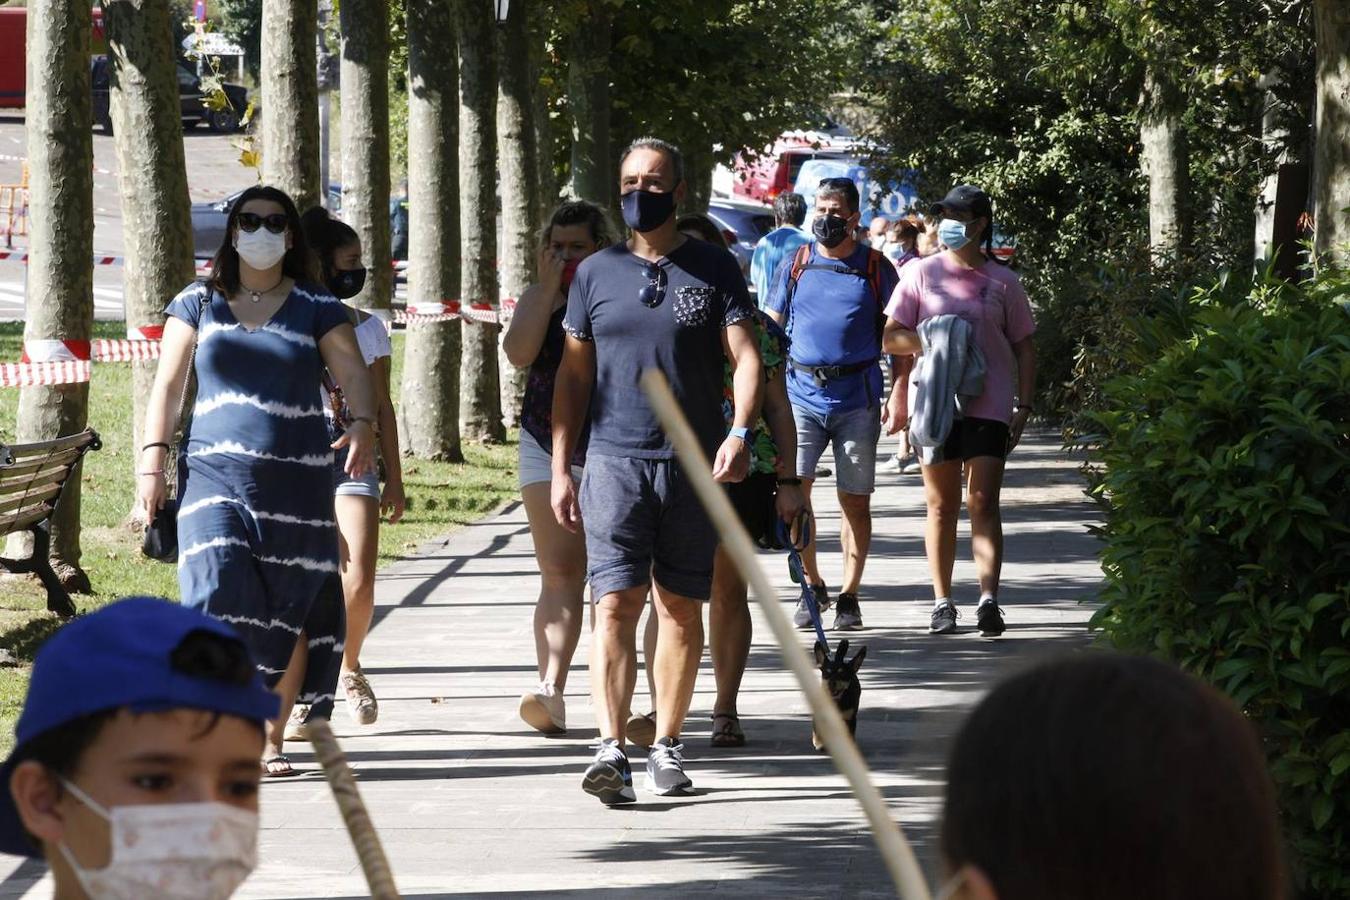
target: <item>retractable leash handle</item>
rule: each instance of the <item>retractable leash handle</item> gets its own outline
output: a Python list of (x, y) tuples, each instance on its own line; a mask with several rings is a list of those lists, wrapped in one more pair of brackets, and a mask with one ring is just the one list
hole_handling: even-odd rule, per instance
[[(781, 519), (777, 519), (777, 536), (787, 551), (789, 568), (801, 586), (801, 600), (806, 606), (811, 617), (818, 641), (824, 646), (828, 656), (829, 644), (824, 631), (821, 613), (812, 588), (806, 575), (799, 551), (791, 539), (791, 528)], [(802, 518), (799, 536), (803, 548), (811, 543), (812, 536), (812, 521), (808, 514)]]

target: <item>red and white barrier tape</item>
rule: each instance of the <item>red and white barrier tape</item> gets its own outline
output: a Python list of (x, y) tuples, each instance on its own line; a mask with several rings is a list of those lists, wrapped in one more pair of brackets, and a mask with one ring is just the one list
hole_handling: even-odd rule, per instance
[(506, 298), (501, 301), (500, 308), (486, 304), (471, 304), (466, 308), (458, 301), (450, 301), (428, 304), (410, 304), (406, 310), (395, 310), (392, 319), (395, 323), (416, 324), (461, 319), (486, 324), (503, 324), (516, 307), (516, 298)]
[[(127, 257), (118, 255), (95, 254), (92, 258), (92, 266), (125, 266)], [(0, 250), (0, 261), (28, 263), (31, 255), (28, 251), (18, 250)], [(195, 267), (198, 273), (209, 270), (211, 261), (210, 257), (194, 257)]]
[(89, 381), (91, 376), (91, 361), (86, 359), (51, 362), (19, 363), (0, 364), (0, 387), (21, 387), (41, 385), (54, 385), (85, 382)]

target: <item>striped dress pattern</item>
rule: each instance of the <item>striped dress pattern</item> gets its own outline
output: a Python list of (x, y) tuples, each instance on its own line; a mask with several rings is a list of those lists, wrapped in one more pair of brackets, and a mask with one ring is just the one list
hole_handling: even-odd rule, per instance
[(196, 282), (180, 293), (165, 311), (198, 331), (194, 366), (199, 386), (179, 455), (179, 582), (181, 602), (233, 625), (244, 639), (269, 687), (280, 681), (301, 632), (308, 638), (308, 664), (297, 702), (313, 704), (334, 698), (345, 633), (345, 615), (338, 565), (338, 536), (333, 503), (332, 472), (334, 457), (318, 389), (323, 368), (317, 342), (333, 328), (348, 322), (343, 305), (319, 286), (297, 283), (272, 319), (252, 330), (237, 322), (224, 295)]

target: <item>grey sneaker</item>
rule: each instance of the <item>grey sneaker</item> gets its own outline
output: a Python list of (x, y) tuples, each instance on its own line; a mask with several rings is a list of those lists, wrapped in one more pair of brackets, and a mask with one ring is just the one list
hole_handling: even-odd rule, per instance
[(943, 634), (955, 632), (957, 627), (957, 620), (961, 614), (950, 601), (940, 606), (936, 606), (933, 611), (929, 630), (931, 634)]
[(1005, 626), (997, 600), (988, 600), (980, 604), (977, 609), (977, 625), (980, 635), (989, 637), (1001, 635), (1005, 630)]
[(605, 805), (614, 805), (634, 802), (636, 797), (632, 782), (631, 765), (618, 740), (612, 738), (601, 742), (593, 762), (587, 769), (583, 779), (583, 790), (596, 797)]
[(670, 737), (663, 737), (654, 744), (649, 751), (645, 789), (658, 795), (690, 795), (694, 793), (692, 782), (684, 772), (682, 754), (683, 746)]
[[(804, 598), (799, 600), (793, 618), (793, 625), (800, 630), (810, 630), (814, 627), (809, 608)], [(831, 602), (826, 585), (812, 585), (812, 589), (816, 603), (822, 616), (830, 608)]]
[(854, 631), (863, 629), (863, 625), (857, 593), (842, 593), (837, 596), (836, 613), (833, 629), (839, 631)]
[(349, 715), (353, 722), (359, 725), (369, 725), (374, 723), (378, 716), (378, 702), (368, 681), (361, 670), (357, 670), (340, 674), (340, 685), (345, 695)]

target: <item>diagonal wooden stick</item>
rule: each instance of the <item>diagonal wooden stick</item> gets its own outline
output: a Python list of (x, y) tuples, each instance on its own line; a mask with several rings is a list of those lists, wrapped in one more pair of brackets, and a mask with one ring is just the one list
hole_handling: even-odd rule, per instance
[(399, 894), (378, 835), (358, 790), (354, 776), (328, 722), (320, 719), (314, 719), (307, 723), (307, 732), (334, 796), (356, 851), (373, 898), (377, 900), (399, 900)]
[(754, 546), (720, 485), (713, 480), (710, 465), (663, 374), (656, 370), (647, 370), (640, 382), (676, 451), (677, 456), (721, 538), (724, 549), (731, 556), (759, 602), (789, 666), (807, 698), (830, 755), (868, 817), (875, 840), (901, 900), (931, 900), (927, 885), (911, 848), (887, 808), (835, 704), (822, 685), (819, 674), (799, 644), (796, 633), (781, 606), (781, 602), (757, 560)]

